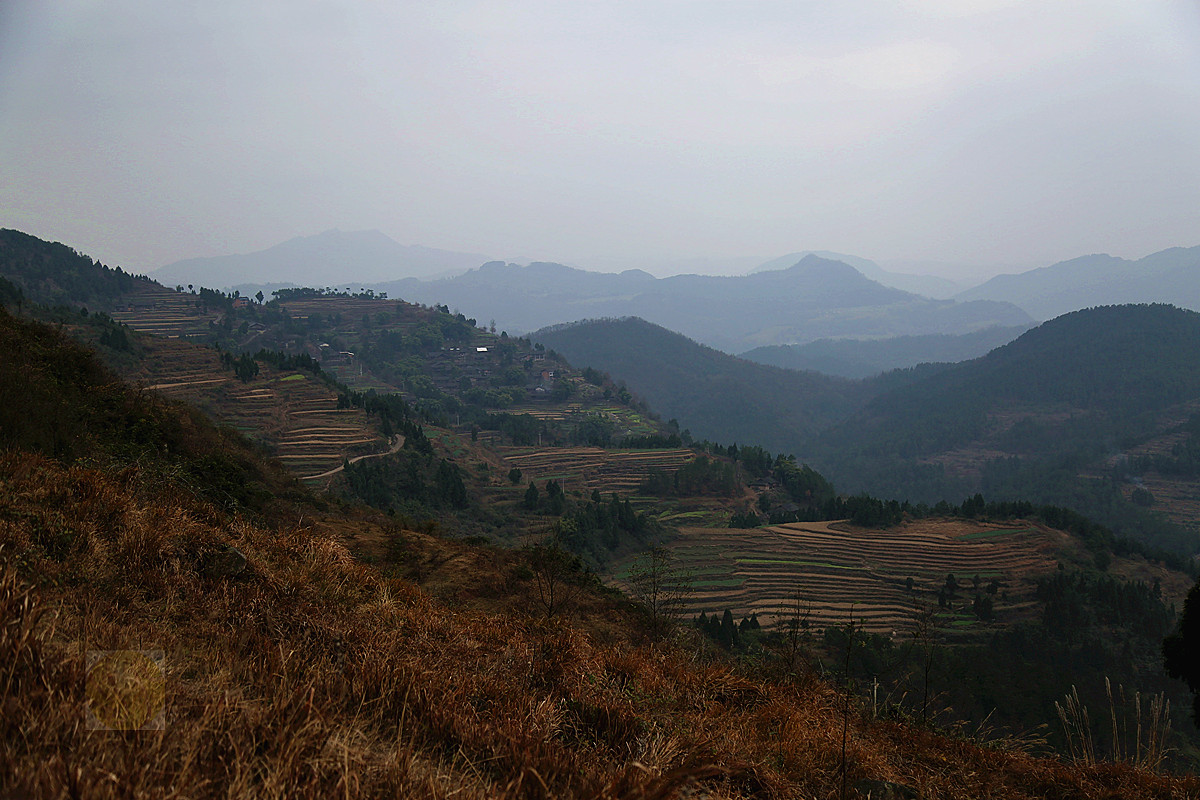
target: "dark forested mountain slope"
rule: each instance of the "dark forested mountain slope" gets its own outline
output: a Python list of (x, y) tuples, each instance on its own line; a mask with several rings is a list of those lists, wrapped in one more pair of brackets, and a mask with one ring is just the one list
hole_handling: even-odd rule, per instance
[(984, 357), (955, 366), (878, 395), (852, 417), (822, 433), (815, 461), (843, 488), (930, 501), (959, 492), (984, 491), (994, 498), (1014, 496), (1072, 506), (1115, 525), (1148, 526), (1122, 504), (1128, 489), (1107, 468), (1125, 450), (1175, 427), (1200, 409), (1200, 314), (1164, 305), (1101, 307), (1073, 313), (1048, 322)]
[(574, 365), (597, 367), (624, 381), (664, 417), (675, 417), (697, 437), (729, 442), (756, 443), (774, 449), (790, 450), (825, 426), (850, 414), (862, 401), (863, 389), (850, 381), (813, 373), (781, 369), (752, 363), (700, 345), (686, 337), (637, 318), (588, 321), (539, 331), (530, 338), (565, 355)]
[(0, 275), (20, 288), (25, 300), (46, 305), (73, 305), (106, 306), (117, 297), (155, 285), (143, 277), (135, 277), (118, 268), (109, 268), (63, 244), (47, 242), (16, 230), (0, 229)]
[(974, 407), (988, 409), (1019, 403), (1101, 413), (1115, 420), (1137, 420), (1162, 408), (1200, 396), (1200, 314), (1164, 305), (1104, 307), (1071, 313), (1046, 323), (982, 357), (873, 401), (868, 413), (894, 414), (903, 409), (918, 419), (938, 408)]
[(814, 373), (771, 369), (725, 355), (638, 319), (594, 321), (539, 332), (534, 338), (580, 364), (607, 370), (698, 437), (720, 441), (757, 442), (779, 451), (795, 453), (829, 476), (841, 490), (915, 501), (957, 500), (981, 490), (991, 499), (1024, 499), (1067, 506), (1104, 521), (1119, 532), (1191, 553), (1197, 536), (1157, 517), (1157, 509), (1167, 511), (1176, 523), (1188, 523), (1188, 497), (1200, 497), (1200, 478), (1172, 483), (1172, 497), (1149, 510), (1130, 501), (1141, 474), (1116, 464), (1159, 464), (1177, 473), (1190, 452), (1174, 431), (1200, 411), (1200, 314), (1164, 305), (1097, 307), (1048, 322), (981, 358), (959, 364), (926, 364), (861, 381), (840, 380)]

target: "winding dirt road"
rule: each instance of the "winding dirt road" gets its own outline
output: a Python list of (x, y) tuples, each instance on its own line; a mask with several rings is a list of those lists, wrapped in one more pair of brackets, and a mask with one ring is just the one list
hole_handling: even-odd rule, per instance
[[(395, 441), (389, 450), (384, 452), (364, 455), (348, 459), (349, 464), (353, 464), (366, 459), (382, 457), (388, 455), (393, 454), (403, 447), (405, 440), (404, 436), (397, 436)], [(315, 475), (307, 476), (303, 476), (301, 480), (314, 480), (329, 477), (343, 470), (345, 465), (343, 464), (325, 472)]]

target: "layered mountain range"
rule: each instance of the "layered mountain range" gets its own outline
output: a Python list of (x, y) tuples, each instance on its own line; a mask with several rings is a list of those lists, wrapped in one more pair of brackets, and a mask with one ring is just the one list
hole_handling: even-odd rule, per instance
[[(752, 357), (780, 365), (810, 367), (853, 377), (927, 361), (980, 356), (979, 341), (1001, 345), (1033, 323), (1076, 310), (1106, 304), (1164, 302), (1200, 310), (1200, 247), (1167, 249), (1134, 261), (1107, 255), (1090, 255), (1017, 274), (1000, 275), (965, 291), (945, 278), (888, 271), (870, 259), (828, 251), (798, 251), (764, 262), (743, 276), (683, 275), (658, 278), (645, 271), (595, 272), (550, 262), (519, 264), (488, 260), (488, 256), (399, 244), (378, 231), (332, 232), (297, 238), (255, 253), (185, 260), (163, 267), (151, 275), (164, 284), (240, 288), (244, 294), (286, 286), (369, 288), (411, 301), (455, 307), (472, 316), (492, 319), (513, 334), (580, 319), (637, 316), (723, 350), (736, 354), (764, 347), (803, 345), (825, 339), (849, 343), (805, 352), (758, 354)], [(994, 327), (1011, 328), (962, 340), (933, 339), (884, 345), (855, 343), (906, 337), (957, 337)]]
[(996, 325), (1015, 326), (1033, 321), (1024, 311), (1006, 302), (933, 300), (875, 282), (848, 264), (809, 254), (787, 268), (734, 277), (682, 275), (659, 279), (637, 269), (619, 273), (592, 273), (557, 264), (539, 263), (522, 266), (494, 261), (460, 276), (436, 281), (403, 280), (375, 287), (412, 301), (449, 304), (472, 314), (474, 309), (493, 309), (500, 325), (519, 332), (583, 318), (638, 316), (725, 351), (739, 352), (763, 345), (807, 342), (822, 338), (870, 338), (939, 333), (964, 333)]

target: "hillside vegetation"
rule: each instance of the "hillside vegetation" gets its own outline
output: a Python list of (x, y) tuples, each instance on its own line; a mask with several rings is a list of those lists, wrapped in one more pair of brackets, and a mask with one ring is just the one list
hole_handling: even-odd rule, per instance
[(1199, 532), (1182, 530), (1156, 519), (1124, 497), (1121, 481), (1126, 473), (1105, 468), (1107, 458), (1186, 421), (1200, 395), (1200, 314), (1167, 306), (1119, 306), (1072, 313), (1048, 322), (980, 359), (952, 367), (877, 396), (856, 415), (822, 433), (814, 459), (844, 488), (927, 501), (979, 491), (994, 499), (1024, 499), (1068, 505), (1126, 532), (1190, 554), (1197, 550)]
[(860, 388), (850, 381), (811, 372), (800, 372), (763, 366), (697, 344), (686, 337), (640, 319), (595, 320), (538, 331), (530, 338), (563, 354), (574, 363), (599, 368), (624, 381), (660, 413), (682, 421), (696, 438), (759, 444), (775, 450), (789, 450), (837, 420), (845, 418), (866, 401)]
[[(1105, 307), (1077, 312), (1041, 325), (981, 358), (958, 364), (924, 364), (861, 381), (840, 380), (811, 372), (779, 371), (718, 353), (638, 319), (592, 321), (539, 332), (533, 337), (578, 363), (607, 370), (700, 436), (721, 441), (759, 442), (795, 454), (827, 474), (841, 490), (930, 504), (983, 492), (991, 500), (1030, 500), (1071, 507), (1130, 536), (1191, 556), (1200, 549), (1195, 517), (1185, 513), (1198, 495), (1196, 484), (1177, 471), (1152, 510), (1132, 501), (1133, 492), (1152, 461), (1136, 459), (1139, 454), (1170, 455), (1173, 447), (1189, 447), (1186, 425), (1200, 409), (1200, 314), (1167, 305)], [(1158, 481), (1163, 473), (1151, 470), (1149, 480)], [(1151, 512), (1163, 508), (1169, 518)]]
[(151, 284), (147, 279), (130, 275), (119, 268), (109, 268), (63, 244), (45, 242), (27, 234), (11, 229), (0, 229), (0, 262), (4, 265), (1, 273), (21, 290), (26, 301), (48, 305), (67, 304), (97, 305), (110, 303), (119, 297)]
[[(35, 599), (56, 622), (18, 635), (11, 664), (33, 664), (42, 687), (92, 686), (61, 718), (23, 704), (18, 729), (40, 713), (53, 737), (94, 741), (98, 698), (131, 697), (103, 678), (164, 675), (171, 706), (150, 727), (179, 723), (136, 768), (98, 750), (92, 777), (118, 773), (155, 788), (167, 772), (209, 774), (213, 794), (390, 793), (421, 796), (832, 796), (915, 791), (927, 796), (1099, 796), (1180, 786), (1122, 767), (1089, 770), (1035, 761), (1030, 752), (1076, 753), (1059, 732), (1002, 739), (1049, 721), (1067, 692), (1097, 713), (1107, 707), (1103, 677), (1143, 694), (1166, 689), (1179, 708), (1183, 689), (1160, 678), (1157, 649), (1188, 579), (1138, 555), (1148, 552), (1063, 509), (1020, 504), (917, 505), (842, 494), (803, 461), (753, 445), (698, 441), (674, 419), (664, 424), (622, 383), (593, 368), (576, 369), (551, 348), (486, 328), (444, 306), (426, 307), (366, 292), (286, 290), (274, 301), (151, 286), (164, 305), (133, 310), (129, 327), (100, 311), (23, 304), (22, 312), (49, 324), (2, 316), (6, 367), (0, 555), (18, 631)], [(1191, 727), (1166, 737), (1164, 715), (1151, 719), (1122, 701), (1119, 713), (1155, 736), (1131, 742), (1096, 733), (1100, 756), (1151, 768), (1195, 762)], [(674, 621), (679, 605), (646, 595), (646, 565), (663, 554), (672, 586), (671, 556), (698, 568), (690, 609), (714, 614), (692, 626)], [(12, 778), (85, 794), (103, 791), (95, 781), (72, 790), (61, 752), (24, 740), (13, 759), (24, 765)], [(689, 366), (761, 368), (708, 350), (691, 365), (693, 343), (668, 333), (662, 352)], [(915, 702), (915, 652), (937, 652), (927, 675), (951, 709)], [(975, 744), (954, 744), (941, 729), (1007, 742), (1003, 765), (981, 768)], [(800, 587), (814, 611), (802, 628), (767, 609)], [(912, 634), (906, 601), (930, 603), (945, 587), (921, 648)], [(951, 369), (942, 364), (872, 381), (876, 397)], [(1187, 469), (1187, 449), (1163, 449), (1144, 452), (1158, 470)], [(165, 394), (204, 402), (206, 412), (255, 437), (255, 445)], [(124, 384), (67, 335), (91, 344), (139, 387)], [(865, 604), (842, 623), (847, 575)], [(967, 539), (930, 544), (930, 526), (967, 533)], [(637, 604), (602, 586), (590, 568), (633, 591)], [(858, 384), (818, 377), (826, 389), (855, 391)], [(171, 323), (180, 339), (148, 338)], [(963, 569), (958, 589), (940, 572)]]

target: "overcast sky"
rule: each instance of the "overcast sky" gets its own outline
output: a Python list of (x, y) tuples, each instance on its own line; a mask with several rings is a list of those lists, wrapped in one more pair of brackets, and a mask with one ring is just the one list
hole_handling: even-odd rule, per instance
[(379, 229), (399, 242), (606, 269), (679, 258), (773, 257), (801, 249), (828, 249), (871, 258), (1036, 266), (1095, 251), (1135, 258), (1169, 246), (1200, 244), (1200, 7), (1193, 1), (952, 0), (729, 2), (690, 0), (339, 3), (310, 0), (0, 0), (0, 224), (65, 242), (104, 261), (142, 272), (182, 258), (252, 251), (331, 228)]

